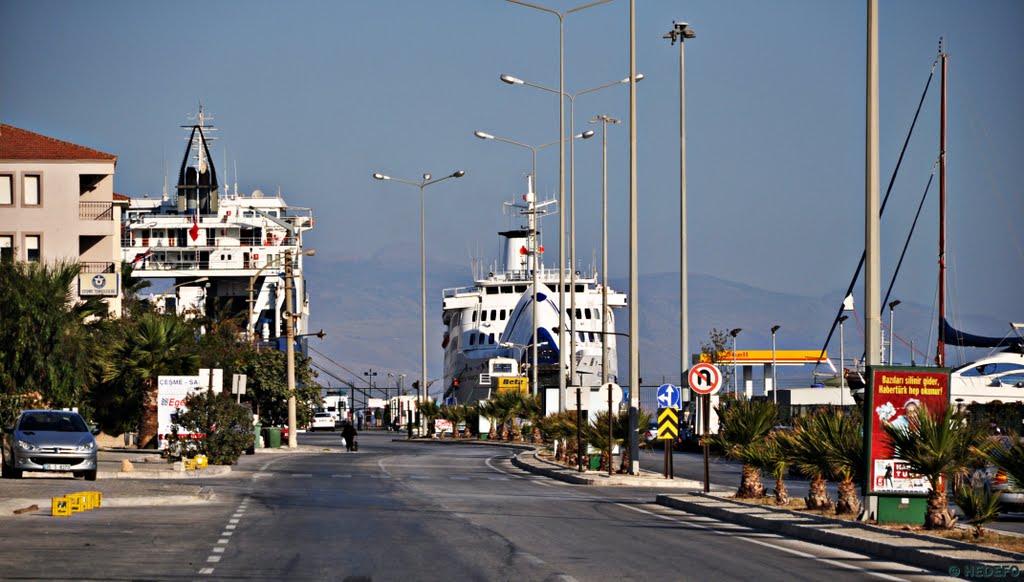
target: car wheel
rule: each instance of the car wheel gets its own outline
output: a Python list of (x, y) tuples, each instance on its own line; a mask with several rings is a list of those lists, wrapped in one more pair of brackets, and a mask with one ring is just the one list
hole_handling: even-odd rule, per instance
[(86, 481), (95, 481), (97, 477), (97, 469), (93, 469), (84, 472), (84, 477)]

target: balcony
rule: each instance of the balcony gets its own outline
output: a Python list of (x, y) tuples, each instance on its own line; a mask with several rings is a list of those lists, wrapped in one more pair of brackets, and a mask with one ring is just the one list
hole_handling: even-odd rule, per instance
[(80, 262), (81, 273), (115, 273), (115, 263), (111, 262)]
[(114, 217), (113, 212), (113, 202), (79, 202), (79, 220), (112, 221)]

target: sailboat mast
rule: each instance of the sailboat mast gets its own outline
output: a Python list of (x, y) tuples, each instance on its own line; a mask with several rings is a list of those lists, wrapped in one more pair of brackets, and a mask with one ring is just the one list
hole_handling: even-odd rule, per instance
[(937, 366), (945, 367), (945, 340), (946, 302), (945, 298), (946, 288), (945, 244), (946, 234), (946, 123), (947, 101), (947, 66), (948, 54), (944, 51), (940, 39), (940, 53), (942, 66), (940, 136), (939, 179), (939, 245), (938, 264), (939, 268), (938, 297), (939, 326), (935, 361)]

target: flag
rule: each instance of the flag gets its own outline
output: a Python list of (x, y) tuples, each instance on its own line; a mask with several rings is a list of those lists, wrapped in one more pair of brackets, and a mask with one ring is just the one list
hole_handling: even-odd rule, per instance
[(199, 227), (198, 227), (196, 215), (193, 215), (193, 226), (189, 230), (189, 234), (192, 240), (195, 241), (198, 239), (199, 233)]
[(843, 310), (855, 310), (854, 303), (854, 299), (852, 294), (845, 296), (843, 303)]
[(153, 252), (151, 248), (143, 253), (138, 253), (134, 258), (131, 263), (133, 265), (142, 260), (150, 256)]

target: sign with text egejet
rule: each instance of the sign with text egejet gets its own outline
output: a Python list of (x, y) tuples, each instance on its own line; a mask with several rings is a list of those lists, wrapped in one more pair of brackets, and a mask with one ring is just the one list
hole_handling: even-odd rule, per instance
[(949, 369), (940, 368), (873, 367), (870, 374), (869, 413), (867, 420), (868, 436), (870, 443), (869, 476), (869, 492), (874, 493), (910, 493), (925, 494), (931, 489), (926, 478), (911, 471), (904, 461), (895, 457), (882, 426), (888, 425), (914, 430), (923, 406), (931, 412), (944, 411), (949, 404)]

